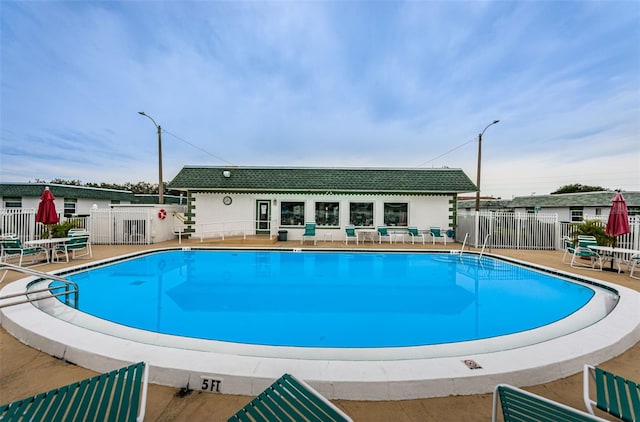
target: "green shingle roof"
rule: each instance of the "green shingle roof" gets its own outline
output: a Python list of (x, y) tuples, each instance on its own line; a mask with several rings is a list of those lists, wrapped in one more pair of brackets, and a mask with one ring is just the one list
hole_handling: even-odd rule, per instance
[[(512, 200), (510, 206), (513, 208), (521, 208), (534, 207), (538, 206), (544, 208), (555, 208), (576, 206), (599, 207), (606, 207), (611, 206), (611, 199), (615, 196), (615, 192), (611, 191), (603, 191), (599, 192), (576, 193), (568, 194), (544, 195), (524, 197), (517, 197)], [(640, 192), (621, 192), (628, 206), (640, 206)]]
[[(48, 186), (55, 197), (67, 198), (118, 201), (125, 201), (135, 204), (156, 204), (158, 201), (158, 194), (149, 194), (143, 195), (124, 190), (97, 188), (83, 186), (65, 185), (46, 183), (0, 183), (0, 197), (40, 197), (44, 189)], [(177, 204), (181, 203), (181, 197), (173, 195), (164, 195), (164, 204)]]
[(169, 188), (177, 190), (207, 190), (223, 192), (242, 192), (251, 191), (274, 192), (314, 192), (323, 193), (328, 192), (337, 193), (344, 192), (353, 193), (360, 192), (383, 193), (451, 193), (472, 192), (476, 190), (476, 186), (461, 169), (401, 169), (379, 168), (294, 168), (272, 167), (205, 167), (185, 166), (169, 184)]
[(55, 197), (74, 198), (80, 199), (81, 198), (96, 199), (115, 200), (134, 201), (134, 194), (129, 191), (110, 189), (95, 188), (80, 186), (52, 184), (48, 183), (4, 183), (0, 185), (0, 196), (5, 197), (40, 197), (46, 186), (48, 186)]

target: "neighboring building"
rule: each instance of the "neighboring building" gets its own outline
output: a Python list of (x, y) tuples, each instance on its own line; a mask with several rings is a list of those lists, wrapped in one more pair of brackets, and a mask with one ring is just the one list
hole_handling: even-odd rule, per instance
[[(582, 221), (585, 216), (608, 216), (612, 204), (611, 201), (615, 195), (616, 191), (602, 191), (598, 192), (575, 193), (563, 194), (541, 195), (521, 197), (517, 197), (510, 201), (510, 206), (514, 212), (527, 212), (554, 213), (558, 214), (559, 221)], [(640, 215), (640, 192), (621, 192), (626, 201), (629, 215)]]
[[(0, 208), (19, 209), (37, 208), (43, 191), (48, 186), (55, 197), (56, 208), (61, 215), (68, 216), (81, 216), (88, 215), (93, 207), (104, 208), (116, 205), (141, 204), (157, 204), (157, 195), (137, 195), (129, 191), (70, 185), (65, 185), (46, 183), (0, 183)], [(177, 204), (186, 199), (176, 196), (164, 196), (166, 204)]]
[(330, 234), (333, 240), (344, 238), (344, 227), (349, 224), (361, 229), (374, 229), (380, 225), (403, 228), (410, 226), (426, 229), (431, 226), (439, 226), (445, 229), (455, 227), (457, 207), (456, 201), (459, 193), (476, 191), (476, 186), (461, 169), (320, 168), (262, 167), (205, 167), (185, 166), (168, 185), (171, 190), (185, 191), (187, 198), (186, 226), (196, 235), (209, 224), (239, 222), (250, 224), (257, 234), (270, 234), (283, 229), (288, 231), (291, 239), (301, 239), (305, 221), (316, 221), (319, 239)]
[[(480, 211), (496, 211), (507, 212), (512, 211), (510, 206), (511, 200), (504, 200), (499, 198), (487, 197), (481, 197), (479, 203)], [(471, 211), (475, 211), (475, 205), (476, 203), (475, 198), (471, 198), (467, 196), (458, 196), (458, 210)]]

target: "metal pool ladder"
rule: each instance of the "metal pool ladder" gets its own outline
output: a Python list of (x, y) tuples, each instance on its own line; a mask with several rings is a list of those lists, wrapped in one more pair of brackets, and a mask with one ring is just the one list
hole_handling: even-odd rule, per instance
[[(60, 282), (63, 286), (49, 286), (45, 288), (33, 290), (2, 296), (0, 296), (0, 308), (32, 302), (53, 297), (65, 296), (64, 303), (68, 306), (72, 306), (77, 309), (79, 298), (79, 289), (76, 283), (62, 277), (8, 263), (0, 263), (0, 270), (6, 271), (0, 280), (0, 283), (4, 278), (9, 270), (31, 275), (44, 279), (48, 279)], [(45, 296), (29, 297), (30, 295), (49, 291), (50, 295)], [(24, 296), (26, 299), (15, 301), (9, 301), (7, 300), (17, 298)], [(69, 299), (73, 294), (74, 300)], [(62, 291), (57, 291), (61, 289), (65, 289)]]

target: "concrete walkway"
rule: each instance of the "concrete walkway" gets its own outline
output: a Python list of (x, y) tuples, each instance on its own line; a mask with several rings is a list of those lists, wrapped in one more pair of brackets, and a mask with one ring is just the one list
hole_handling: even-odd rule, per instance
[[(0, 404), (5, 403), (67, 384), (94, 375), (94, 372), (54, 358), (21, 343), (3, 329), (0, 329)], [(337, 400), (333, 401), (356, 421), (471, 421), (490, 420), (492, 401), (490, 394), (459, 396), (399, 401), (384, 401), (374, 402)], [(151, 385), (148, 399), (146, 421), (224, 421), (249, 401), (251, 397), (183, 391), (170, 387)], [(494, 250), (493, 253), (579, 274), (628, 287), (640, 291), (640, 281), (629, 278), (627, 274), (572, 269), (561, 261), (562, 253), (555, 251)], [(525, 388), (530, 391), (579, 409), (584, 409), (582, 398), (582, 378), (580, 373), (546, 384)], [(640, 380), (640, 342), (621, 355), (599, 366), (634, 380)], [(264, 246), (294, 248), (300, 248), (300, 241), (276, 242), (253, 239), (229, 239), (224, 241), (201, 243), (197, 240), (183, 242), (182, 246)], [(94, 261), (147, 248), (177, 246), (177, 242), (167, 242), (159, 245), (147, 246), (94, 246)], [(373, 244), (367, 243), (365, 248), (444, 249), (443, 245)], [(319, 241), (316, 248), (347, 248), (340, 242), (325, 242)], [(35, 267), (42, 271), (53, 271), (62, 268), (67, 264), (57, 263)], [(0, 287), (20, 277), (10, 272)], [(460, 244), (447, 244), (446, 249), (460, 249)], [(312, 248), (311, 243), (307, 242), (304, 248)]]

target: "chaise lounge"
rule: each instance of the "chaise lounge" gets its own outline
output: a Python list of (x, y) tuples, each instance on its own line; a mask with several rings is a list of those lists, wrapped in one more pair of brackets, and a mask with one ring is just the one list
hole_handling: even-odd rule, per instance
[(6, 421), (139, 421), (144, 419), (146, 405), (149, 367), (144, 361), (129, 366), (105, 373), (40, 394), (0, 406), (0, 420)]
[(492, 417), (492, 422), (497, 422), (499, 413), (502, 413), (502, 420), (506, 422), (579, 422), (596, 421), (605, 422), (606, 420), (563, 404), (506, 384), (500, 384), (495, 387), (493, 396)]
[[(589, 413), (594, 414), (594, 406), (599, 409), (624, 421), (629, 422), (635, 422), (640, 421), (640, 384), (634, 382), (600, 368), (585, 364), (583, 372), (583, 398), (587, 409)], [(595, 393), (595, 399), (593, 398), (591, 393)]]
[(348, 422), (353, 420), (336, 406), (320, 394), (304, 381), (300, 380), (289, 374), (285, 374), (266, 389), (230, 418), (228, 422), (242, 421), (263, 422), (280, 421), (278, 422), (295, 421)]

